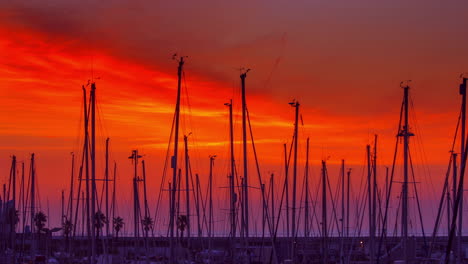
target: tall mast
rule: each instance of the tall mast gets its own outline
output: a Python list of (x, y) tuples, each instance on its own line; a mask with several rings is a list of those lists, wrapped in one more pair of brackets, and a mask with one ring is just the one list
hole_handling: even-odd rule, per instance
[[(466, 87), (468, 78), (463, 78), (463, 82), (460, 86), (460, 91), (459, 91), (462, 96), (461, 122), (461, 162), (465, 161), (464, 160), (465, 150), (466, 124)], [(463, 199), (464, 185), (461, 189), (461, 194), (459, 194), (462, 199), (460, 199), (459, 206), (458, 211), (459, 209), (458, 228), (458, 240), (457, 247), (458, 255), (457, 262), (462, 263), (461, 255), (463, 257), (462, 246), (462, 242), (463, 220)], [(461, 168), (464, 166), (460, 166), (460, 170)], [(460, 177), (462, 174), (460, 171)]]
[(234, 147), (234, 138), (233, 119), (232, 98), (229, 103), (224, 104), (229, 107), (229, 124), (230, 130), (229, 128), (230, 140), (230, 174), (229, 178), (230, 200), (230, 220), (231, 228), (230, 232), (231, 240), (231, 257), (234, 258), (234, 242), (236, 235), (236, 204), (235, 183), (234, 179), (235, 175), (235, 170)]
[[(146, 175), (146, 171), (145, 162), (146, 161), (142, 160), (142, 164), (143, 182), (143, 190), (144, 208), (144, 215), (145, 221), (148, 221), (149, 213), (148, 203), (147, 196), (147, 188)], [(148, 232), (145, 228), (145, 238), (149, 237), (148, 236)]]
[(96, 254), (96, 228), (93, 226), (96, 222), (96, 192), (96, 158), (95, 160), (96, 154), (96, 110), (96, 96), (95, 98), (96, 88), (95, 83), (91, 83), (91, 91), (90, 95), (91, 103), (91, 181), (92, 185), (91, 196), (92, 228), (92, 244), (91, 242), (92, 249), (92, 253), (91, 260), (93, 264)]
[(210, 156), (210, 160), (209, 179), (209, 219), (208, 224), (209, 224), (208, 228), (209, 244), (209, 252), (210, 260), (211, 260), (212, 240), (213, 233), (214, 229), (213, 210), (213, 171), (214, 160), (216, 156), (217, 155), (212, 155), (214, 156)]
[(350, 223), (349, 219), (350, 217), (350, 181), (351, 169), (348, 169), (347, 174), (347, 201), (346, 224), (346, 237), (350, 238), (349, 237)]
[(345, 228), (345, 170), (345, 163), (344, 159), (342, 159), (341, 168), (341, 201), (341, 233), (340, 254), (340, 263), (344, 264), (344, 248)]
[(31, 256), (34, 260), (35, 258), (36, 250), (35, 229), (34, 221), (35, 213), (35, 157), (34, 152), (31, 156), (30, 170), (31, 178), (31, 240), (32, 238)]
[[(90, 181), (89, 174), (89, 132), (88, 128), (89, 124), (88, 114), (89, 112), (87, 104), (87, 95), (85, 87), (83, 86), (83, 90), (84, 122), (84, 131), (85, 135), (84, 142), (84, 149), (85, 171), (86, 193), (86, 198), (83, 204), (86, 208), (86, 226), (88, 243), (88, 254), (92, 254), (92, 244), (88, 242), (91, 238), (91, 223), (90, 200), (90, 192), (89, 179)], [(92, 264), (92, 260), (89, 257), (89, 263)]]
[(271, 225), (273, 230), (276, 230), (275, 221), (275, 205), (274, 200), (275, 202), (274, 191), (274, 175), (272, 172), (270, 180), (271, 204)]
[(291, 106), (295, 108), (295, 113), (294, 136), (294, 153), (293, 176), (293, 191), (292, 196), (293, 194), (292, 209), (292, 240), (293, 240), (291, 244), (292, 248), (292, 260), (294, 263), (295, 255), (295, 248), (296, 242), (295, 244), (296, 236), (296, 209), (297, 175), (297, 164), (298, 136), (298, 125), (299, 109), (300, 105), (298, 101), (294, 101), (289, 103)]
[(372, 190), (372, 185), (373, 187), (372, 179), (371, 160), (370, 145), (366, 145), (367, 163), (367, 173), (368, 201), (368, 213), (369, 235), (369, 249), (370, 263), (373, 264), (374, 262), (374, 246), (373, 219), (373, 211)]
[(309, 236), (309, 143), (310, 139), (308, 138), (307, 137), (306, 146), (306, 156), (305, 177), (305, 205), (304, 226), (304, 237), (308, 238)]
[(133, 149), (132, 154), (129, 158), (130, 160), (131, 158), (134, 166), (133, 191), (134, 200), (133, 198), (134, 206), (133, 205), (134, 212), (134, 235), (135, 237), (139, 237), (139, 226), (140, 220), (139, 222), (140, 210), (139, 196), (138, 189), (138, 159), (142, 157), (138, 154), (138, 150), (134, 150)]
[[(116, 182), (117, 166), (115, 160), (114, 163), (114, 168), (113, 185), (112, 203), (112, 222), (113, 222), (115, 218), (116, 204)], [(114, 231), (112, 231), (113, 236), (114, 235)], [(111, 229), (114, 230), (114, 228)]]
[(69, 219), (73, 224), (73, 207), (74, 183), (74, 168), (75, 156), (73, 152), (71, 154), (72, 158), (71, 171), (70, 192), (69, 199)]
[(105, 213), (107, 220), (105, 223), (106, 225), (106, 241), (109, 234), (109, 205), (108, 207), (109, 201), (109, 189), (108, 191), (109, 185), (108, 187), (109, 181), (109, 166), (108, 162), (109, 158), (109, 138), (107, 138), (106, 141), (106, 147), (105, 166), (105, 207), (106, 213)]
[(15, 235), (16, 231), (15, 227), (16, 227), (15, 221), (16, 222), (15, 216), (16, 218), (16, 156), (13, 155), (12, 160), (11, 171), (12, 191), (13, 197), (12, 195), (12, 200), (13, 214), (11, 214), (11, 217), (10, 221), (11, 225), (10, 235), (11, 233), (11, 238), (10, 243), (11, 241), (11, 247), (14, 251), (15, 247), (16, 239)]
[(242, 125), (243, 147), (243, 179), (244, 177), (243, 186), (243, 190), (244, 194), (243, 201), (244, 206), (243, 207), (243, 214), (242, 218), (244, 219), (243, 223), (244, 223), (243, 229), (245, 236), (247, 242), (249, 235), (249, 211), (248, 188), (248, 175), (247, 152), (247, 130), (246, 113), (247, 109), (246, 102), (246, 94), (245, 81), (247, 73), (250, 69), (245, 70), (247, 71), (242, 72), (240, 76), (241, 82), (242, 104)]
[(189, 187), (189, 164), (188, 145), (188, 136), (184, 135), (185, 156), (185, 171), (186, 195), (186, 207), (187, 227), (187, 238), (189, 242), (190, 240), (191, 233), (190, 208)]
[(377, 203), (377, 183), (376, 179), (377, 171), (377, 141), (378, 137), (379, 136), (375, 135), (374, 145), (373, 166), (373, 170), (372, 177), (373, 175), (372, 184), (372, 219), (371, 240), (371, 247), (372, 263), (375, 262), (375, 243), (376, 227), (377, 211), (376, 207)]
[(183, 72), (184, 58), (182, 55), (179, 60), (178, 71), (177, 94), (176, 106), (175, 111), (175, 127), (174, 148), (174, 152), (172, 157), (171, 166), (173, 170), (172, 187), (170, 207), (170, 264), (175, 262), (174, 242), (175, 220), (176, 210), (175, 212), (176, 198), (177, 178), (177, 174), (178, 150), (179, 125), (180, 111), (181, 85), (182, 74)]
[(408, 115), (409, 97), (409, 85), (401, 85), (404, 90), (404, 126), (402, 130), (399, 134), (399, 136), (402, 136), (404, 141), (404, 178), (402, 192), (402, 248), (404, 252), (404, 257), (405, 263), (409, 263), (408, 240), (408, 175), (409, 153), (409, 137), (414, 135), (409, 130), (409, 119)]
[(326, 189), (327, 183), (327, 176), (326, 163), (323, 159), (322, 162), (322, 262), (323, 264), (327, 264), (328, 262), (328, 235), (327, 214), (327, 187)]
[(285, 183), (286, 203), (286, 232), (288, 239), (290, 235), (290, 226), (289, 219), (290, 221), (289, 202), (289, 179), (288, 175), (289, 167), (287, 149), (287, 145), (285, 144), (283, 145), (284, 149), (284, 153), (285, 171)]
[(200, 218), (200, 186), (199, 175), (197, 174), (195, 174), (196, 180), (196, 202), (196, 213), (197, 217), (198, 233), (198, 237), (201, 238), (202, 236), (202, 224)]

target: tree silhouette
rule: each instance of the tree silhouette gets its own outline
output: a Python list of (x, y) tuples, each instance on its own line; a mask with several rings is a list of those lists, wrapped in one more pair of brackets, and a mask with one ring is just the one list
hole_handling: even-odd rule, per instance
[(47, 221), (47, 216), (41, 211), (39, 211), (39, 212), (35, 214), (34, 219), (34, 225), (36, 226), (37, 232), (38, 233), (40, 233), (44, 228)]
[(100, 211), (98, 211), (95, 213), (95, 217), (94, 226), (96, 230), (97, 234), (97, 239), (99, 239), (100, 235), (100, 231), (101, 231), (105, 223), (107, 223), (107, 219), (105, 215)]
[(120, 231), (123, 227), (125, 223), (124, 224), (123, 217), (122, 219), (119, 215), (118, 217), (113, 218), (113, 227), (116, 233), (116, 237), (117, 239)]
[(65, 220), (62, 225), (63, 233), (65, 237), (66, 243), (65, 248), (66, 246), (67, 250), (68, 252), (69, 244), (69, 235), (70, 235), (73, 228), (73, 226), (72, 221), (65, 218)]
[(152, 230), (154, 223), (153, 219), (151, 217), (147, 216), (148, 217), (144, 217), (142, 221), (142, 224), (146, 235), (148, 234), (149, 230)]
[(181, 238), (183, 238), (184, 231), (187, 225), (188, 221), (188, 219), (186, 215), (179, 215), (177, 219), (177, 227), (181, 232)]
[(72, 221), (65, 218), (65, 220), (62, 225), (63, 232), (66, 238), (68, 238), (72, 230), (73, 226), (72, 222), (70, 222)]

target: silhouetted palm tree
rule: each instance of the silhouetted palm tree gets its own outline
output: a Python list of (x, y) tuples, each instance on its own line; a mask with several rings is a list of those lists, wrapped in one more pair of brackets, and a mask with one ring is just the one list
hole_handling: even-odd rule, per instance
[(150, 229), (151, 230), (152, 230), (154, 223), (153, 219), (151, 217), (147, 216), (148, 217), (144, 217), (142, 221), (143, 228), (145, 232), (146, 236), (147, 236), (147, 235)]
[(187, 216), (185, 215), (179, 215), (177, 219), (177, 227), (181, 232), (181, 238), (183, 238), (184, 231), (187, 225), (188, 221)]
[(69, 244), (69, 235), (71, 234), (73, 227), (72, 221), (65, 218), (65, 219), (62, 225), (63, 233), (65, 237), (65, 246), (68, 252)]
[(34, 223), (36, 227), (37, 231), (37, 233), (40, 233), (44, 228), (47, 221), (47, 216), (41, 211), (39, 211), (39, 212), (35, 214), (34, 219)]
[(118, 217), (113, 218), (113, 226), (116, 233), (116, 237), (117, 239), (120, 231), (123, 227), (125, 223), (124, 224), (123, 217), (122, 219), (119, 215)]
[(95, 213), (95, 221), (94, 226), (96, 229), (97, 235), (97, 239), (99, 239), (100, 235), (100, 231), (101, 231), (105, 223), (107, 223), (107, 219), (105, 215), (100, 211), (99, 211)]

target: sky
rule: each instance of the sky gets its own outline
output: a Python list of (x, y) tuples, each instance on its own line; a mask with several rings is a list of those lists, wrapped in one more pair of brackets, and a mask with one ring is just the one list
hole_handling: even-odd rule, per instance
[[(466, 12), (468, 5), (465, 1), (206, 1), (19, 1), (0, 1), (0, 152), (1, 184), (7, 181), (12, 154), (28, 165), (29, 154), (36, 154), (42, 208), (58, 208), (61, 190), (68, 190), (72, 152), (79, 154), (82, 147), (82, 86), (91, 81), (96, 82), (98, 103), (98, 171), (104, 172), (104, 141), (109, 136), (111, 161), (116, 163), (123, 193), (119, 198), (123, 205), (131, 196), (132, 164), (127, 158), (135, 148), (145, 155), (149, 188), (153, 190), (150, 205), (154, 207), (162, 178), (176, 98), (177, 62), (171, 59), (173, 54), (188, 56), (183, 79), (181, 135), (188, 135), (193, 170), (206, 184), (210, 155), (217, 155), (215, 185), (219, 187), (227, 184), (229, 144), (228, 109), (224, 104), (232, 98), (235, 115), (236, 158), (241, 166), (240, 81), (240, 68), (250, 68), (247, 79), (247, 101), (263, 180), (273, 173), (283, 177), (283, 144), (290, 144), (294, 125), (294, 109), (287, 104), (295, 99), (301, 104), (299, 159), (301, 180), (305, 161), (305, 139), (311, 137), (310, 160), (314, 177), (320, 175), (320, 160), (329, 162), (332, 184), (338, 181), (338, 165), (343, 158), (356, 173), (355, 186), (359, 186), (365, 161), (365, 145), (373, 143), (374, 133), (379, 135), (379, 156), (381, 176), (392, 160), (402, 97), (401, 81), (411, 80), (412, 115), (411, 126), (416, 135), (412, 145), (423, 202), (431, 205), (439, 198), (434, 195), (443, 179), (459, 111), (458, 87), (461, 73), (468, 71), (468, 42)], [(253, 153), (249, 152), (250, 175), (255, 175)], [(222, 208), (227, 197), (224, 193), (217, 206)], [(427, 215), (433, 217), (433, 207)]]

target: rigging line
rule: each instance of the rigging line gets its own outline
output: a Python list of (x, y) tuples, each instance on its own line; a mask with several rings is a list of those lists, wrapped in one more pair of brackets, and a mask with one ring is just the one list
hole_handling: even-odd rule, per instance
[(452, 247), (453, 239), (455, 232), (458, 213), (460, 207), (459, 207), (461, 199), (463, 199), (463, 192), (464, 180), (466, 164), (468, 152), (468, 143), (465, 148), (465, 152), (463, 156), (464, 157), (462, 161), (461, 162), (461, 170), (459, 183), (457, 192), (457, 196), (454, 204), (454, 208), (456, 208), (453, 213), (453, 216), (450, 231), (449, 239), (447, 248), (446, 253), (446, 258), (445, 263), (448, 264), (450, 252)]
[[(336, 196), (334, 197), (331, 187), (330, 181), (329, 179), (328, 170), (326, 171), (327, 175), (327, 186), (330, 193), (330, 195), (332, 206), (332, 216), (334, 220), (338, 233), (339, 236), (341, 233), (339, 230), (339, 223), (338, 223), (336, 210), (335, 201)], [(327, 228), (329, 228), (328, 231), (330, 235), (332, 234), (333, 230), (333, 225), (332, 225)]]
[[(428, 162), (427, 155), (424, 148), (423, 141), (423, 137), (421, 129), (419, 127), (418, 121), (414, 107), (414, 103), (412, 98), (411, 96), (409, 97), (411, 110), (410, 113), (410, 118), (411, 116), (413, 120), (414, 127), (418, 136), (415, 141), (418, 148), (421, 153), (421, 165), (425, 173), (423, 174), (426, 180), (425, 182), (429, 182), (432, 190), (431, 194), (436, 192), (429, 168), (425, 165), (429, 163)], [(433, 216), (434, 216), (434, 212), (433, 207), (431, 207), (431, 211)]]
[(317, 187), (315, 191), (315, 199), (314, 199), (312, 204), (313, 206), (313, 217), (315, 217), (317, 228), (318, 237), (322, 235), (322, 231), (320, 227), (320, 222), (319, 222), (317, 209), (318, 197), (321, 187), (322, 182), (320, 178), (318, 178), (318, 184), (316, 185)]
[[(170, 135), (168, 142), (168, 146), (166, 151), (166, 155), (163, 169), (161, 183), (159, 188), (159, 192), (156, 204), (155, 213), (155, 223), (158, 218), (159, 206), (160, 208), (160, 206), (166, 178), (170, 154), (170, 149), (174, 131), (175, 121), (175, 114), (173, 117)], [(161, 220), (163, 219), (158, 219)]]
[[(356, 240), (361, 236), (361, 230), (365, 214), (364, 212), (367, 204), (366, 193), (367, 185), (367, 181), (365, 181), (365, 165), (361, 165), (361, 178), (359, 191), (355, 195), (354, 193), (355, 198), (354, 198), (356, 205), (356, 213), (354, 221), (355, 221), (355, 228), (353, 232), (353, 235), (351, 244), (354, 244)], [(352, 261), (352, 247), (350, 247), (348, 253), (348, 262)], [(367, 155), (363, 153), (363, 161), (367, 160)]]
[(412, 158), (410, 151), (408, 151), (409, 153), (410, 166), (411, 168), (411, 173), (413, 177), (413, 183), (416, 200), (419, 214), (419, 218), (421, 226), (424, 244), (424, 248), (426, 249), (426, 254), (427, 252), (427, 244), (425, 232), (424, 227), (421, 210), (420, 202), (418, 193), (416, 185), (416, 183)]
[[(262, 186), (262, 182), (260, 170), (258, 161), (258, 157), (256, 151), (252, 129), (248, 108), (246, 108), (247, 119), (248, 121), (252, 145), (257, 170), (258, 178), (260, 186)], [(269, 218), (269, 211), (266, 205), (265, 200), (264, 190), (262, 189), (261, 188), (262, 200), (263, 206), (266, 211), (265, 214), (266, 218)], [(272, 236), (273, 230), (270, 221), (267, 221), (267, 223), (270, 235), (270, 239), (273, 245), (273, 241)], [(277, 257), (276, 248), (273, 246), (273, 253), (275, 257), (275, 262), (277, 262)]]
[[(428, 253), (428, 257), (432, 253), (433, 245), (434, 247), (436, 237), (440, 223), (441, 218), (442, 214), (442, 210), (441, 205), (444, 204), (445, 197), (446, 193), (446, 189), (448, 188), (448, 181), (452, 164), (452, 155), (450, 155), (448, 168), (447, 170), (441, 197), (439, 202), (439, 206), (438, 213), (436, 219), (435, 225), (433, 231), (430, 247)], [(461, 110), (458, 117), (457, 125), (455, 131), (454, 137), (452, 142), (451, 153), (453, 153), (458, 135), (459, 128), (461, 119)]]
[[(389, 184), (388, 189), (388, 191), (385, 203), (385, 212), (384, 217), (383, 226), (386, 226), (388, 214), (388, 209), (390, 198), (391, 192), (393, 185), (394, 173), (396, 160), (398, 149), (398, 140), (399, 142), (398, 133), (399, 133), (401, 129), (403, 112), (404, 104), (404, 99), (401, 105), (399, 121), (398, 129), (396, 139), (394, 156), (393, 157), (392, 167), (391, 171)], [(377, 262), (375, 263), (379, 264), (380, 258), (380, 253), (382, 245), (385, 235), (386, 232), (382, 232), (379, 241), (377, 253)]]

